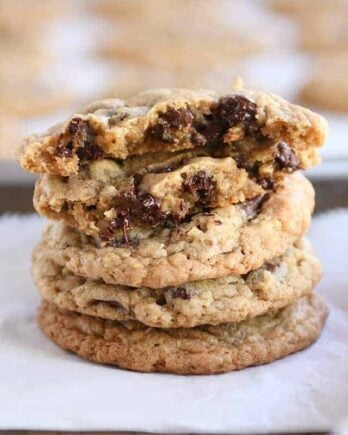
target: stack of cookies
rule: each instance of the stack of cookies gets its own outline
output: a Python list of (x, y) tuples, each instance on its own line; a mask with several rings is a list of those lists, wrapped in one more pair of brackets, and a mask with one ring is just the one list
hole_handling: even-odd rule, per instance
[(327, 315), (327, 307), (313, 291), (321, 275), (321, 267), (304, 236), (310, 224), (314, 203), (314, 192), (310, 183), (299, 171), (319, 163), (318, 148), (326, 141), (327, 125), (324, 119), (304, 108), (290, 104), (278, 96), (254, 91), (238, 90), (228, 93), (200, 90), (163, 89), (144, 92), (126, 101), (112, 99), (95, 102), (48, 132), (25, 139), (20, 156), (22, 168), (41, 174), (35, 189), (34, 202), (37, 212), (51, 219), (33, 256), (33, 276), (44, 300), (39, 313), (39, 324), (43, 332), (60, 346), (90, 360), (134, 370), (195, 374), (218, 373), (269, 362), (305, 348), (318, 338)]

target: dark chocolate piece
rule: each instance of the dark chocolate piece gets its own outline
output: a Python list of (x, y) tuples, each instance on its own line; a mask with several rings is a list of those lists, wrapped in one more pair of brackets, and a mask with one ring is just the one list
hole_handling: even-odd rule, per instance
[(172, 298), (179, 298), (185, 300), (189, 300), (191, 299), (191, 295), (189, 291), (183, 287), (167, 287), (165, 290), (170, 294)]
[(187, 179), (187, 174), (183, 173), (182, 175), (183, 179), (182, 187), (183, 191), (188, 193), (192, 195), (195, 199), (195, 205), (198, 207), (202, 207), (204, 208), (212, 204), (214, 197), (216, 193), (216, 183), (212, 176), (207, 175), (205, 171), (199, 171), (191, 177)]
[(280, 140), (275, 146), (275, 151), (274, 156), (276, 167), (281, 170), (288, 172), (292, 172), (300, 168), (300, 160), (286, 142)]
[(267, 195), (258, 195), (252, 199), (240, 204), (241, 209), (245, 212), (248, 217), (254, 217), (260, 209)]

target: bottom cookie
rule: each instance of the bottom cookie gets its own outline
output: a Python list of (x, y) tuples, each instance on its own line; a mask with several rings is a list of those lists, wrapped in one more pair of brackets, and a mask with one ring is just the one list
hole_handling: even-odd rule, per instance
[(138, 322), (117, 322), (61, 310), (53, 304), (45, 302), (41, 306), (38, 321), (43, 332), (58, 345), (65, 349), (76, 353), (84, 358), (100, 363), (111, 364), (127, 369), (146, 372), (165, 372), (181, 374), (206, 374), (221, 373), (270, 362), (305, 348), (319, 337), (328, 313), (327, 307), (318, 296), (313, 295), (299, 300), (294, 304), (276, 312), (257, 317), (238, 323), (229, 323), (216, 326), (202, 326), (193, 328), (165, 329), (150, 328)]

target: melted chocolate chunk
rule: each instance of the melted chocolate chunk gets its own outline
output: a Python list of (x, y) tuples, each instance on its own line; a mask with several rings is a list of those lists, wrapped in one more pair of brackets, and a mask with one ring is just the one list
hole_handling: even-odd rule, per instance
[(92, 129), (87, 121), (80, 118), (73, 118), (69, 123), (67, 127), (66, 132), (61, 134), (58, 139), (58, 143), (55, 151), (55, 155), (61, 157), (73, 157), (74, 150), (82, 163), (88, 160), (96, 160), (102, 158), (104, 154), (102, 150), (95, 142), (95, 133)]
[(240, 204), (240, 208), (245, 212), (248, 217), (252, 217), (256, 215), (260, 209), (260, 208), (262, 204), (266, 198), (266, 195), (258, 195), (252, 199)]
[(183, 287), (168, 287), (167, 286), (166, 291), (169, 292), (172, 298), (179, 298), (185, 300), (189, 300), (191, 299), (191, 295), (189, 291)]
[(205, 143), (212, 143), (216, 144), (217, 142), (221, 141), (223, 136), (226, 132), (229, 126), (224, 122), (219, 121), (221, 120), (214, 119), (214, 115), (205, 115), (203, 120), (198, 122), (194, 124), (194, 128), (199, 135), (205, 139)]
[(54, 155), (61, 158), (65, 158), (63, 157), (69, 158), (73, 156), (73, 143), (71, 142), (65, 143), (63, 135), (61, 134), (58, 139), (58, 142), (55, 150)]
[(259, 133), (259, 129), (256, 126), (256, 104), (242, 96), (237, 95), (233, 95), (220, 98), (218, 102), (212, 106), (210, 113), (202, 116), (197, 120), (190, 109), (180, 109), (170, 108), (164, 113), (159, 115), (156, 125), (148, 127), (147, 134), (152, 137), (170, 143), (174, 142), (176, 131), (184, 127), (190, 127), (189, 138), (195, 146), (203, 146), (210, 143), (215, 144), (221, 141), (228, 129), (238, 124), (243, 124), (248, 133), (255, 135)]
[(81, 134), (82, 131), (86, 129), (86, 124), (88, 123), (84, 120), (80, 118), (73, 118), (69, 123), (67, 127), (67, 131), (70, 135), (71, 134), (73, 140), (76, 139), (79, 134)]
[(104, 155), (103, 151), (98, 145), (89, 143), (90, 142), (85, 142), (85, 145), (77, 150), (77, 154), (80, 160), (80, 161), (97, 160), (101, 159)]
[(128, 230), (134, 225), (139, 224), (148, 224), (154, 227), (161, 224), (165, 225), (168, 222), (176, 222), (177, 218), (172, 215), (168, 212), (161, 211), (160, 206), (160, 201), (149, 193), (137, 191), (137, 187), (139, 180), (133, 184), (133, 185), (123, 191), (123, 193), (117, 196), (114, 201), (114, 207), (117, 212), (116, 218), (112, 220), (108, 227), (101, 233), (102, 240), (107, 241), (113, 238), (116, 231), (121, 229), (123, 232), (123, 238), (122, 242), (129, 244)]
[(256, 125), (256, 104), (242, 96), (234, 95), (234, 96), (221, 97), (216, 106), (212, 108), (211, 113), (203, 116), (203, 119), (196, 121), (193, 125), (194, 130), (191, 134), (191, 137), (198, 133), (200, 138), (202, 135), (206, 142), (211, 143), (217, 143), (221, 141), (229, 128), (241, 123), (245, 126), (246, 130), (250, 133), (256, 134), (257, 130)]
[(233, 126), (239, 123), (243, 123), (245, 126), (249, 126), (256, 121), (256, 104), (252, 102), (246, 98), (242, 96), (234, 95), (236, 96), (227, 96), (220, 99), (216, 108), (215, 107), (214, 115), (218, 118), (225, 121), (229, 127)]
[(163, 123), (158, 123), (152, 127), (147, 130), (148, 134), (155, 139), (164, 141), (165, 142), (172, 143), (174, 142), (174, 138), (171, 130), (170, 127)]
[(160, 306), (162, 306), (166, 305), (166, 300), (164, 296), (163, 295), (161, 296), (156, 300), (156, 304)]
[(182, 186), (183, 191), (188, 193), (192, 195), (195, 199), (195, 205), (199, 207), (206, 207), (212, 204), (214, 197), (216, 193), (216, 183), (212, 176), (207, 175), (206, 172), (201, 170), (199, 171), (191, 177), (187, 179), (187, 174), (183, 173), (182, 176), (184, 180)]
[(153, 126), (149, 127), (146, 133), (150, 136), (158, 140), (162, 140), (170, 143), (174, 142), (174, 135), (176, 131), (191, 124), (194, 117), (192, 113), (189, 109), (178, 109), (170, 108), (165, 112), (159, 115), (157, 123)]
[(161, 118), (169, 127), (174, 128), (181, 128), (187, 126), (192, 123), (194, 117), (192, 113), (189, 109), (178, 109), (170, 108), (164, 113), (160, 116)]
[(274, 180), (268, 177), (263, 177), (265, 178), (260, 178), (258, 181), (261, 187), (266, 190), (270, 190), (274, 188)]
[(276, 144), (275, 149), (274, 157), (276, 165), (278, 169), (283, 171), (292, 172), (300, 168), (300, 160), (286, 142), (281, 141)]

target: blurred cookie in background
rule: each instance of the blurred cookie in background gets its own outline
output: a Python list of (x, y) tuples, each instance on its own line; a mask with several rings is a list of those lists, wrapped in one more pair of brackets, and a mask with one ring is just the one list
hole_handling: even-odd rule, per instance
[(72, 94), (66, 89), (54, 89), (39, 83), (34, 83), (29, 86), (8, 86), (4, 87), (0, 85), (0, 116), (15, 116), (21, 118), (25, 118), (39, 116), (45, 116), (50, 113), (66, 108), (73, 99)]
[(312, 75), (308, 81), (302, 88), (299, 93), (299, 101), (310, 106), (319, 108), (348, 113), (348, 85), (346, 76), (346, 72), (348, 67), (348, 51), (347, 53), (335, 54), (328, 56), (323, 56), (317, 59), (313, 66)]
[(348, 50), (348, 3), (346, 8), (341, 8), (336, 11), (326, 12), (328, 11), (318, 10), (310, 14), (310, 16), (302, 16), (299, 20), (300, 44), (301, 48), (312, 51), (331, 50)]
[(2, 88), (14, 83), (19, 84), (24, 84), (28, 81), (32, 80), (39, 75), (47, 64), (48, 58), (42, 49), (33, 44), (29, 46), (22, 43), (17, 43), (0, 40), (0, 93)]
[[(201, 0), (197, 1), (189, 0), (164, 0), (160, 2), (153, 0), (140, 0), (136, 2), (117, 2), (99, 1), (95, 3), (95, 7), (105, 5), (104, 18), (108, 18), (102, 37), (98, 41), (97, 51), (100, 57), (115, 61), (127, 62), (140, 67), (152, 68), (162, 73), (194, 75), (199, 72), (206, 71), (211, 67), (250, 55), (259, 51), (264, 45), (260, 38), (255, 36), (241, 27), (226, 20), (226, 2), (215, 0)], [(110, 23), (116, 16), (116, 21)]]
[(117, 98), (126, 99), (141, 92), (145, 89), (164, 88), (189, 88), (193, 89), (210, 88), (220, 90), (227, 90), (235, 88), (238, 75), (242, 67), (239, 63), (235, 62), (223, 67), (214, 69), (200, 74), (193, 75), (188, 71), (183, 71), (180, 73), (175, 73), (155, 71), (151, 68), (146, 67), (136, 68), (131, 65), (121, 65), (114, 77), (111, 81), (111, 85), (103, 97), (108, 97), (112, 96)]
[(65, 10), (70, 0), (14, 0), (0, 0), (0, 36), (2, 43), (10, 40), (26, 42), (36, 40), (40, 40), (40, 33), (44, 25), (51, 20), (60, 16)]
[(18, 122), (14, 119), (4, 117), (0, 116), (0, 160), (15, 160), (16, 150), (16, 143), (23, 133), (21, 128)]
[(138, 24), (147, 25), (151, 25), (155, 22), (161, 21), (168, 24), (177, 20), (184, 20), (189, 17), (191, 26), (201, 15), (202, 19), (210, 17), (217, 13), (217, 8), (222, 5), (223, 0), (129, 0), (96, 0), (91, 4), (93, 13), (100, 16), (105, 19), (115, 21), (138, 22)]
[(131, 63), (135, 65), (150, 67), (156, 70), (170, 72), (180, 72), (185, 71), (195, 73), (224, 62), (228, 62), (256, 52), (262, 48), (258, 39), (254, 39), (235, 31), (202, 32), (198, 34), (171, 29), (150, 29), (144, 28), (141, 33), (135, 28), (129, 27), (119, 35), (110, 37), (100, 44), (99, 53), (104, 57)]
[(339, 8), (348, 4), (347, 0), (282, 0), (268, 0), (267, 4), (275, 12), (289, 15), (296, 16), (315, 12), (319, 10), (322, 11), (333, 11), (339, 9)]
[(149, 89), (167, 87), (165, 88), (174, 87), (183, 87), (186, 78), (182, 75), (166, 73), (162, 73), (158, 71), (154, 71), (150, 68), (143, 67), (139, 68), (135, 68), (130, 66), (122, 66), (111, 80), (110, 86), (106, 93), (103, 97), (114, 97), (124, 99), (128, 98), (139, 93), (144, 89)]

